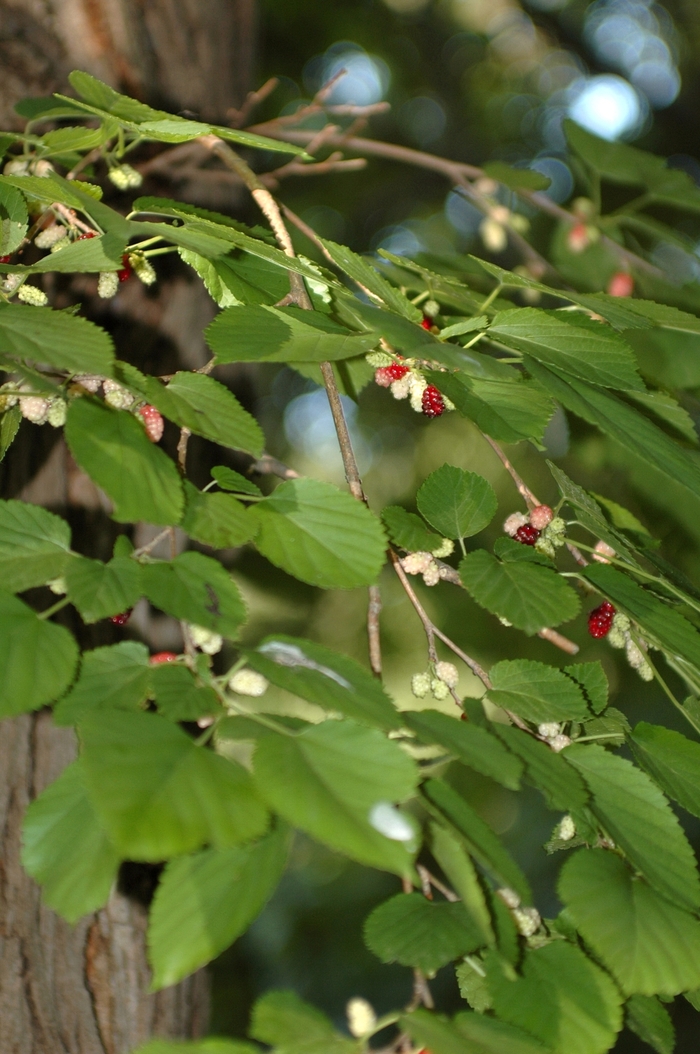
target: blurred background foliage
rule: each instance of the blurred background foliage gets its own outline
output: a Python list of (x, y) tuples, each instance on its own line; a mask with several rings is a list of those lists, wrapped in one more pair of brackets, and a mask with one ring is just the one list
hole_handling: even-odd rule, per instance
[[(492, 159), (530, 165), (553, 180), (548, 193), (560, 203), (583, 191), (565, 153), (561, 124), (567, 115), (602, 137), (630, 142), (666, 156), (700, 183), (700, 160), (693, 154), (700, 130), (700, 4), (693, 0), (436, 0), (261, 0), (258, 82), (278, 76), (279, 86), (258, 109), (257, 121), (295, 112), (340, 68), (348, 71), (333, 89), (332, 102), (391, 103), (364, 134), (476, 164)], [(398, 890), (398, 879), (358, 867), (299, 837), (290, 873), (252, 930), (215, 963), (213, 1033), (243, 1035), (252, 1001), (267, 987), (289, 986), (343, 1023), (345, 1001), (362, 994), (382, 1013), (410, 999), (410, 970), (380, 965), (362, 944), (362, 921), (374, 905)], [(372, 158), (364, 170), (284, 180), (279, 196), (316, 231), (364, 253), (378, 248), (459, 265), (458, 253), (489, 254), (479, 239), (480, 214), (437, 174)], [(504, 517), (521, 506), (511, 481), (476, 429), (455, 414), (431, 423), (371, 384), (346, 408), (371, 504), (375, 511), (392, 502), (414, 510), (415, 490), (428, 473), (445, 462), (476, 471), (491, 481), (499, 497), (499, 517), (472, 545), (492, 545)], [(603, 439), (596, 431), (558, 411), (545, 436), (546, 453), (579, 483), (628, 507), (662, 544), (661, 552), (700, 582), (700, 504)], [(309, 637), (366, 661), (365, 592), (319, 592), (282, 576), (253, 553), (244, 553), (231, 567), (251, 606), (247, 640), (278, 630)], [(248, 398), (265, 428), (269, 450), (299, 471), (342, 484), (343, 474), (324, 391), (289, 368), (262, 366), (249, 379)], [(559, 817), (546, 811), (536, 792), (515, 795), (474, 774), (462, 788), (527, 869), (545, 915), (558, 911), (553, 879), (561, 861), (541, 848)], [(418, 591), (433, 619), (483, 664), (521, 655), (564, 666), (568, 658), (544, 642), (504, 628), (462, 592), (445, 585)], [(389, 570), (382, 581), (382, 634), (387, 686), (403, 709), (437, 704), (412, 698), (409, 677), (428, 665), (423, 631)], [(585, 633), (585, 613), (563, 629), (581, 645), (580, 661), (601, 659), (610, 679), (613, 703), (633, 722), (644, 719), (679, 727), (674, 712), (656, 685), (643, 684), (620, 655)], [(662, 243), (658, 260), (680, 284), (700, 280), (700, 230), (697, 219), (663, 216), (676, 227), (687, 248)], [(524, 444), (510, 450), (515, 465), (541, 500), (554, 502), (557, 494), (541, 453)], [(697, 1050), (698, 1016), (681, 998), (674, 1012), (681, 1054)], [(560, 236), (552, 219), (531, 215), (530, 238), (550, 258)], [(443, 969), (432, 984), (439, 1010), (452, 1011), (460, 1001), (451, 967)], [(626, 1031), (615, 1049), (630, 1053), (650, 1049)], [(481, 687), (463, 666), (459, 690), (478, 697)], [(490, 257), (508, 268), (521, 262), (508, 250)], [(318, 258), (314, 245), (294, 232), (299, 251)], [(691, 391), (685, 405), (698, 423), (700, 404)], [(698, 845), (699, 825), (684, 814), (682, 821)], [(279, 694), (279, 707), (288, 712), (297, 704)], [(593, 273), (590, 284), (603, 287), (607, 275)]]

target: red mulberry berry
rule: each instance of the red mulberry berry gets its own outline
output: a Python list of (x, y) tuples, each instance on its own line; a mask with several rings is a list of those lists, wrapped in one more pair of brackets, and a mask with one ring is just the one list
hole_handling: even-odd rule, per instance
[(433, 325), (433, 320), (427, 316), (424, 315), (420, 324), (425, 330), (430, 331)]
[(541, 532), (530, 524), (524, 524), (517, 529), (514, 536), (516, 540), (525, 545), (534, 546), (539, 538)]
[(76, 239), (76, 241), (91, 239), (97, 236), (97, 232), (93, 231), (88, 231), (79, 235)]
[(608, 634), (612, 626), (616, 611), (615, 607), (608, 601), (605, 601), (591, 612), (588, 617), (588, 630), (591, 636), (597, 639), (604, 637)]
[(164, 425), (163, 417), (157, 409), (151, 405), (147, 404), (138, 409), (139, 415), (142, 417), (148, 437), (152, 442), (157, 443), (163, 435)]
[(122, 257), (123, 268), (116, 273), (120, 282), (124, 282), (128, 280), (132, 273), (132, 268), (128, 254), (124, 254)]
[(9, 255), (4, 255), (0, 256), (0, 263), (2, 264), (6, 264), (10, 262), (11, 258), (11, 254)]
[(439, 417), (445, 412), (445, 404), (442, 396), (438, 389), (432, 385), (428, 385), (425, 389), (422, 395), (421, 405), (422, 413), (429, 418)]
[(111, 617), (110, 620), (112, 623), (118, 626), (123, 626), (128, 622), (131, 615), (133, 609), (130, 608), (123, 612)]
[(178, 657), (177, 654), (169, 651), (164, 651), (153, 654), (149, 659), (149, 664), (154, 666), (175, 661)]
[(634, 288), (634, 281), (632, 276), (626, 272), (617, 272), (611, 278), (607, 288), (607, 293), (612, 296), (619, 297), (627, 297), (631, 296)]
[(395, 380), (399, 380), (406, 375), (409, 371), (408, 367), (397, 362), (385, 367), (381, 367), (376, 370), (374, 379), (377, 384), (383, 387), (389, 387)]

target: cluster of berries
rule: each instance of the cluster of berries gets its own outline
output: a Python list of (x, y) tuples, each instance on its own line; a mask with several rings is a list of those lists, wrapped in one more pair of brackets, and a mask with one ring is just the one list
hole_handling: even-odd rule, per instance
[(67, 404), (61, 396), (46, 397), (38, 395), (22, 395), (18, 393), (31, 391), (33, 386), (27, 383), (21, 384), (18, 389), (15, 382), (8, 382), (0, 387), (0, 414), (18, 404), (23, 418), (40, 425), (47, 423), (56, 428), (61, 427), (65, 424), (67, 413)]
[(565, 544), (566, 524), (562, 518), (554, 516), (553, 510), (548, 505), (539, 505), (532, 509), (528, 516), (522, 513), (513, 513), (505, 521), (503, 525), (504, 532), (514, 539), (522, 544), (534, 547), (539, 551), (552, 558), (556, 555), (556, 550)]
[(562, 725), (556, 722), (545, 722), (538, 725), (538, 735), (553, 751), (558, 753), (566, 747), (570, 745), (571, 741), (570, 737), (562, 733)]
[(431, 587), (437, 585), (441, 578), (451, 572), (440, 565), (437, 561), (451, 555), (454, 549), (454, 543), (448, 539), (443, 539), (441, 545), (432, 552), (418, 551), (410, 553), (400, 561), (403, 569), (406, 573), (412, 575), (421, 574), (425, 585)]
[(430, 691), (434, 699), (440, 701), (448, 697), (450, 690), (455, 689), (458, 683), (459, 675), (457, 668), (451, 662), (436, 662), (434, 669), (434, 673), (429, 670), (425, 672), (414, 674), (411, 681), (411, 692), (417, 698), (425, 698)]
[(520, 896), (512, 889), (506, 887), (497, 890), (497, 894), (509, 910), (519, 932), (523, 936), (527, 938), (532, 937), (541, 926), (541, 917), (535, 907), (523, 907)]
[(588, 617), (588, 630), (591, 636), (596, 639), (606, 637), (610, 632), (612, 628), (616, 613), (616, 608), (607, 600), (601, 603), (598, 607), (591, 611)]
[[(394, 398), (400, 400), (409, 398), (412, 409), (430, 418), (442, 416), (446, 410), (453, 410), (455, 405), (433, 385), (429, 385), (412, 359), (405, 360), (400, 356), (380, 351), (370, 353), (367, 357), (368, 363), (375, 367), (374, 381), (381, 387), (389, 388)], [(423, 328), (432, 328), (432, 322), (427, 318), (429, 324)]]
[(651, 681), (654, 675), (653, 670), (645, 654), (647, 646), (644, 642), (637, 643), (632, 637), (630, 619), (622, 613), (618, 612), (609, 601), (605, 601), (589, 614), (588, 621), (588, 629), (591, 636), (597, 639), (607, 637), (609, 644), (616, 649), (624, 649), (629, 665), (637, 671), (642, 680)]

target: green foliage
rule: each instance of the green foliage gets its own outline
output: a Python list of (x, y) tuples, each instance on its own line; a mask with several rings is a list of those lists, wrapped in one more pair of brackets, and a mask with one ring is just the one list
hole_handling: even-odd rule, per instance
[(529, 660), (506, 660), (495, 665), (490, 674), (492, 685), (488, 692), (488, 698), (495, 704), (507, 710), (511, 710), (523, 718), (536, 724), (581, 719), (587, 714), (585, 698), (575, 682), (553, 667)]
[(418, 893), (398, 895), (376, 908), (366, 921), (364, 932), (365, 941), (370, 950), (384, 962), (395, 962), (420, 969), (430, 976), (447, 963), (475, 950), (483, 943), (483, 938), (464, 907), (460, 903), (430, 902)]
[(156, 607), (179, 619), (184, 619), (233, 639), (237, 636), (239, 627), (246, 617), (246, 611), (238, 589), (230, 576), (217, 561), (200, 553), (192, 551), (183, 553), (172, 561), (147, 563), (143, 566), (142, 575), (143, 591)]
[(658, 999), (652, 996), (634, 995), (628, 1001), (625, 1008), (626, 1012), (625, 1019), (627, 1027), (636, 1034), (659, 1054), (673, 1054), (675, 1047), (675, 1031), (673, 1023), (667, 1010)]
[(492, 487), (483, 477), (448, 465), (444, 465), (426, 479), (418, 491), (416, 500), (421, 514), (440, 534), (449, 538), (469, 537), (481, 531), (492, 520), (497, 508), (497, 499)]
[(60, 698), (71, 683), (78, 660), (78, 647), (73, 637), (64, 627), (42, 620), (32, 609), (11, 594), (2, 592), (0, 596), (0, 716), (7, 717), (37, 709)]
[(252, 1037), (272, 1046), (278, 1054), (345, 1054), (351, 1054), (356, 1045), (338, 1034), (326, 1016), (302, 1000), (293, 992), (273, 990), (262, 996), (254, 1005), (250, 1031)]
[(37, 506), (17, 501), (0, 501), (0, 579), (6, 589), (18, 592), (47, 582), (62, 575), (65, 568), (70, 550), (70, 528), (63, 519)]

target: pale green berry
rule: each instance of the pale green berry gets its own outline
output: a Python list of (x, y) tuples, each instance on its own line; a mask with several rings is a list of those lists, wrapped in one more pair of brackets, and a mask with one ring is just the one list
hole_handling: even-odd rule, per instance
[(50, 249), (58, 243), (66, 238), (68, 233), (65, 227), (61, 224), (55, 223), (39, 232), (34, 239), (36, 246), (42, 249)]
[(65, 578), (61, 577), (53, 579), (47, 583), (49, 589), (56, 595), (63, 595), (67, 593), (67, 584)]
[(36, 306), (46, 306), (48, 303), (48, 298), (42, 290), (35, 286), (25, 284), (20, 287), (17, 294), (19, 300), (29, 305)]
[(61, 397), (50, 399), (50, 403), (47, 415), (47, 422), (53, 427), (57, 428), (61, 427), (65, 424), (67, 416), (67, 404)]
[(369, 353), (365, 356), (367, 363), (374, 368), (382, 368), (391, 365), (395, 360), (393, 356), (382, 350), (377, 350)]
[(562, 819), (556, 829), (555, 836), (562, 841), (569, 841), (574, 838), (576, 831), (575, 823), (572, 817), (567, 814)]
[(362, 998), (357, 997), (352, 999), (347, 1003), (346, 1010), (348, 1029), (352, 1036), (358, 1039), (372, 1032), (376, 1025), (377, 1021), (376, 1013), (370, 1003)]
[(109, 299), (115, 296), (119, 287), (119, 280), (116, 272), (103, 272), (99, 275), (97, 291), (100, 298)]
[(231, 676), (228, 682), (228, 688), (237, 694), (254, 697), (260, 697), (265, 693), (269, 685), (268, 680), (261, 674), (256, 671), (249, 669), (241, 669)]
[(130, 262), (134, 271), (141, 282), (149, 287), (156, 282), (157, 276), (154, 268), (146, 258), (137, 254), (131, 254), (130, 258)]
[(418, 673), (413, 675), (411, 681), (411, 690), (413, 695), (418, 698), (423, 698), (427, 696), (431, 686), (431, 678), (429, 673)]
[(541, 924), (541, 918), (536, 908), (532, 907), (520, 907), (512, 910), (512, 916), (516, 924), (517, 929), (522, 936), (527, 937), (533, 936), (539, 928)]
[(134, 402), (134, 397), (130, 392), (117, 382), (107, 378), (103, 383), (105, 402), (109, 405), (116, 409), (127, 409), (131, 407)]
[(206, 654), (212, 655), (218, 653), (221, 649), (223, 645), (223, 639), (221, 635), (204, 627), (191, 624), (189, 630), (193, 644)]
[(442, 559), (452, 554), (454, 550), (454, 542), (448, 538), (443, 538), (440, 545), (432, 551), (432, 556), (438, 559)]
[(430, 686), (433, 697), (436, 701), (441, 701), (447, 698), (449, 694), (449, 688), (447, 684), (435, 677), (431, 682)]
[(459, 678), (459, 673), (456, 666), (449, 662), (442, 661), (435, 664), (435, 671), (437, 678), (450, 688), (456, 688)]
[(440, 305), (433, 299), (428, 299), (423, 306), (423, 313), (431, 319), (436, 317), (440, 311)]

